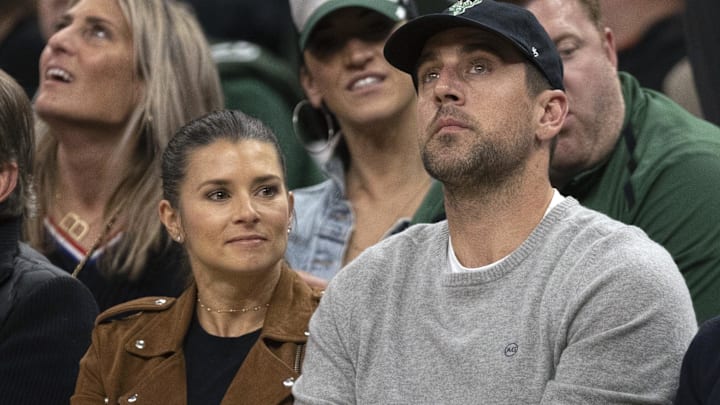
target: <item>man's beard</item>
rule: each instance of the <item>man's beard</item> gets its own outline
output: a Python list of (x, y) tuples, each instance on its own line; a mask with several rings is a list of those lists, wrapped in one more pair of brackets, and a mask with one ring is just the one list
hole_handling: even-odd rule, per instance
[[(468, 148), (463, 149), (458, 143), (455, 135), (451, 136), (437, 135), (423, 145), (421, 150), (423, 163), (429, 174), (440, 181), (447, 187), (493, 187), (503, 184), (524, 170), (534, 145), (529, 126), (530, 118), (529, 114), (518, 114), (516, 118), (504, 125), (502, 130), (488, 131), (482, 128), (482, 125), (466, 114), (452, 107), (443, 106), (439, 109), (433, 122), (440, 117), (453, 117), (469, 125), (468, 131), (474, 132), (476, 136)], [(428, 130), (432, 131), (432, 124)]]

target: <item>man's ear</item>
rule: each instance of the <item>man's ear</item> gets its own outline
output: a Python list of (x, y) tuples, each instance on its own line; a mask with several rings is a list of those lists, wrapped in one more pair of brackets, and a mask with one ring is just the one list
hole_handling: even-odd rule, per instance
[(568, 110), (568, 102), (564, 91), (560, 90), (545, 90), (538, 98), (541, 107), (539, 123), (538, 136), (541, 140), (549, 140), (559, 133), (564, 123)]
[(18, 166), (16, 162), (13, 161), (0, 164), (0, 202), (5, 201), (15, 189), (17, 185), (18, 177)]
[(602, 45), (606, 55), (611, 64), (617, 69), (618, 67), (618, 62), (617, 51), (613, 32), (609, 27), (605, 27), (603, 31)]
[(302, 66), (300, 69), (300, 82), (302, 86), (306, 96), (308, 100), (314, 108), (320, 109), (322, 105), (322, 93), (312, 75), (306, 67)]

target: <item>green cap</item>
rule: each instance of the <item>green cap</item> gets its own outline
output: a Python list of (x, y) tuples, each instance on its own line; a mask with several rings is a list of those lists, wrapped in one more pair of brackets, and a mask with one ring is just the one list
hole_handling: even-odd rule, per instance
[(408, 18), (408, 9), (398, 0), (290, 0), (290, 4), (293, 20), (300, 36), (299, 44), (301, 51), (305, 49), (310, 35), (317, 24), (322, 18), (335, 11), (343, 8), (352, 7), (360, 7), (370, 9), (388, 17), (394, 21), (400, 21)]

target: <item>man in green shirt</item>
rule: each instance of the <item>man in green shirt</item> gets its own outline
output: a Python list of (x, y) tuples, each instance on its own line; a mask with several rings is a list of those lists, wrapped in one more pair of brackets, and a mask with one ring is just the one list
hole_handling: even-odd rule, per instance
[(564, 70), (564, 84), (569, 100), (569, 112), (563, 129), (559, 135), (550, 171), (552, 183), (562, 194), (573, 196), (586, 206), (602, 212), (625, 223), (638, 226), (670, 252), (685, 278), (691, 294), (698, 321), (703, 321), (720, 313), (720, 128), (696, 118), (661, 94), (641, 87), (631, 75), (617, 72), (617, 58), (613, 32), (602, 24), (597, 0), (509, 0), (533, 12), (553, 40), (563, 60)]

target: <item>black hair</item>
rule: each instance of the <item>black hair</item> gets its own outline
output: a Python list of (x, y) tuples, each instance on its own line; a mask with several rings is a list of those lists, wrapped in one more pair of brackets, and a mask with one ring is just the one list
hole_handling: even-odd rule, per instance
[(169, 142), (162, 156), (161, 169), (163, 198), (169, 201), (171, 205), (177, 207), (179, 202), (179, 191), (181, 183), (185, 179), (189, 155), (195, 149), (209, 145), (219, 140), (227, 140), (233, 142), (248, 140), (254, 140), (271, 144), (277, 153), (284, 179), (286, 175), (286, 167), (285, 160), (278, 141), (271, 129), (259, 120), (236, 110), (218, 110), (193, 120), (180, 128)]
[(18, 180), (15, 190), (0, 205), (0, 219), (19, 217), (25, 214), (30, 216), (34, 207), (34, 194), (32, 188), (32, 166), (34, 157), (34, 119), (30, 101), (18, 83), (6, 73), (0, 69), (0, 164), (16, 163), (18, 167)]

